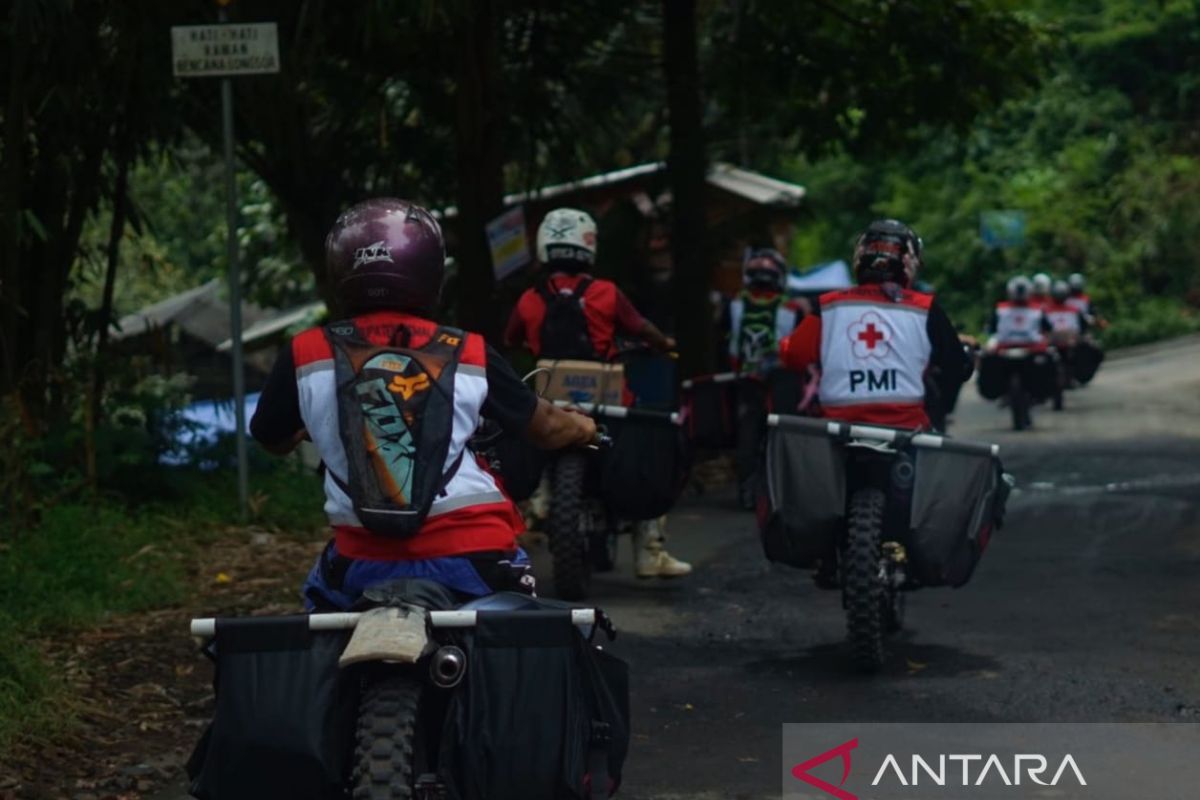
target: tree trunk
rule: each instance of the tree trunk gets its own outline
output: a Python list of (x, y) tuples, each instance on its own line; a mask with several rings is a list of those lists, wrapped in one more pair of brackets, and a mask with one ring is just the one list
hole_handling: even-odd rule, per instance
[(455, 257), (458, 265), (457, 296), (458, 325), (481, 333), (493, 340), (498, 337), (500, 321), (493, 302), (494, 279), (485, 225), (503, 209), (503, 156), (501, 140), (501, 103), (498, 77), (500, 69), (496, 31), (498, 23), (494, 0), (479, 0), (465, 6), (456, 23), (455, 37), (458, 66), (456, 85), (457, 137), (457, 218), (453, 221), (456, 237)]
[(20, 379), (18, 345), (24, 314), (21, 303), (23, 291), (22, 258), (22, 241), (24, 237), (23, 204), (22, 200), (25, 165), (26, 109), (25, 100), (28, 42), (23, 32), (21, 14), (25, 4), (13, 3), (10, 12), (11, 49), (9, 53), (9, 85), (7, 89), (8, 102), (4, 114), (4, 157), (0, 166), (0, 222), (3, 235), (3, 259), (0, 263), (0, 377), (0, 396), (17, 389)]
[(671, 245), (675, 317), (683, 374), (694, 375), (711, 371), (714, 359), (715, 339), (709, 298), (712, 264), (707, 255), (704, 202), (707, 166), (702, 119), (696, 34), (696, 0), (663, 0), (664, 71), (666, 80), (670, 151), (667, 161), (667, 174), (672, 194)]

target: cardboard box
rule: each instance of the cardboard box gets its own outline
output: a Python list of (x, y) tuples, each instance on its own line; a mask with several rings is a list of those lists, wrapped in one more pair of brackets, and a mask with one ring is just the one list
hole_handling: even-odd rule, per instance
[(576, 403), (590, 403), (604, 405), (622, 405), (624, 382), (624, 365), (580, 360), (558, 360), (542, 359), (537, 362), (538, 368), (548, 371), (537, 376), (535, 386), (547, 400), (561, 400)]

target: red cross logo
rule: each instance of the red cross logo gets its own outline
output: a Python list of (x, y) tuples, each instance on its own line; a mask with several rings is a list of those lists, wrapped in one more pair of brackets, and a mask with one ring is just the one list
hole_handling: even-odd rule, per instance
[(877, 343), (885, 338), (884, 335), (877, 330), (873, 322), (867, 325), (857, 336), (858, 340), (866, 342), (866, 345), (869, 350), (874, 350)]
[(878, 312), (868, 311), (857, 321), (850, 326), (848, 331), (853, 353), (856, 358), (884, 358), (891, 350), (890, 342), (893, 337), (892, 328)]

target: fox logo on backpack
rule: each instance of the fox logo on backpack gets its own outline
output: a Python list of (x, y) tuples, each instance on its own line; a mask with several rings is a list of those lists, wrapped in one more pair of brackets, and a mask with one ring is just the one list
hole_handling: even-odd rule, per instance
[(589, 277), (582, 277), (572, 290), (557, 289), (548, 279), (537, 288), (545, 304), (545, 314), (541, 330), (541, 357), (553, 359), (602, 360), (602, 356), (598, 353), (591, 337), (585, 312), (585, 294), (594, 281)]
[(329, 324), (324, 330), (333, 350), (340, 437), (347, 456), (348, 482), (333, 476), (340, 489), (348, 495), (363, 526), (375, 533), (408, 538), (418, 532), (432, 505), (458, 469), (461, 458), (445, 469), (453, 431), (455, 375), (466, 335), (454, 328), (440, 327), (421, 348), (409, 348), (407, 328), (398, 328), (392, 342), (383, 346), (372, 345), (352, 321)]

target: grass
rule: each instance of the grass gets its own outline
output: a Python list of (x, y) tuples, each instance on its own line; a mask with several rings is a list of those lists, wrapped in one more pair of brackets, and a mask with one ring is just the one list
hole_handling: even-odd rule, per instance
[[(147, 474), (136, 502), (127, 494), (69, 500), (44, 510), (35, 529), (8, 531), (0, 520), (0, 754), (19, 735), (50, 735), (70, 722), (70, 699), (54, 665), (45, 663), (37, 645), (38, 638), (84, 628), (114, 615), (170, 606), (181, 602), (189, 591), (186, 565), (190, 555), (238, 520), (236, 482), (229, 470), (207, 473), (184, 470), (159, 469)], [(312, 474), (288, 465), (276, 465), (252, 473), (251, 492), (254, 522), (284, 531), (310, 531), (322, 521), (320, 486)]]

